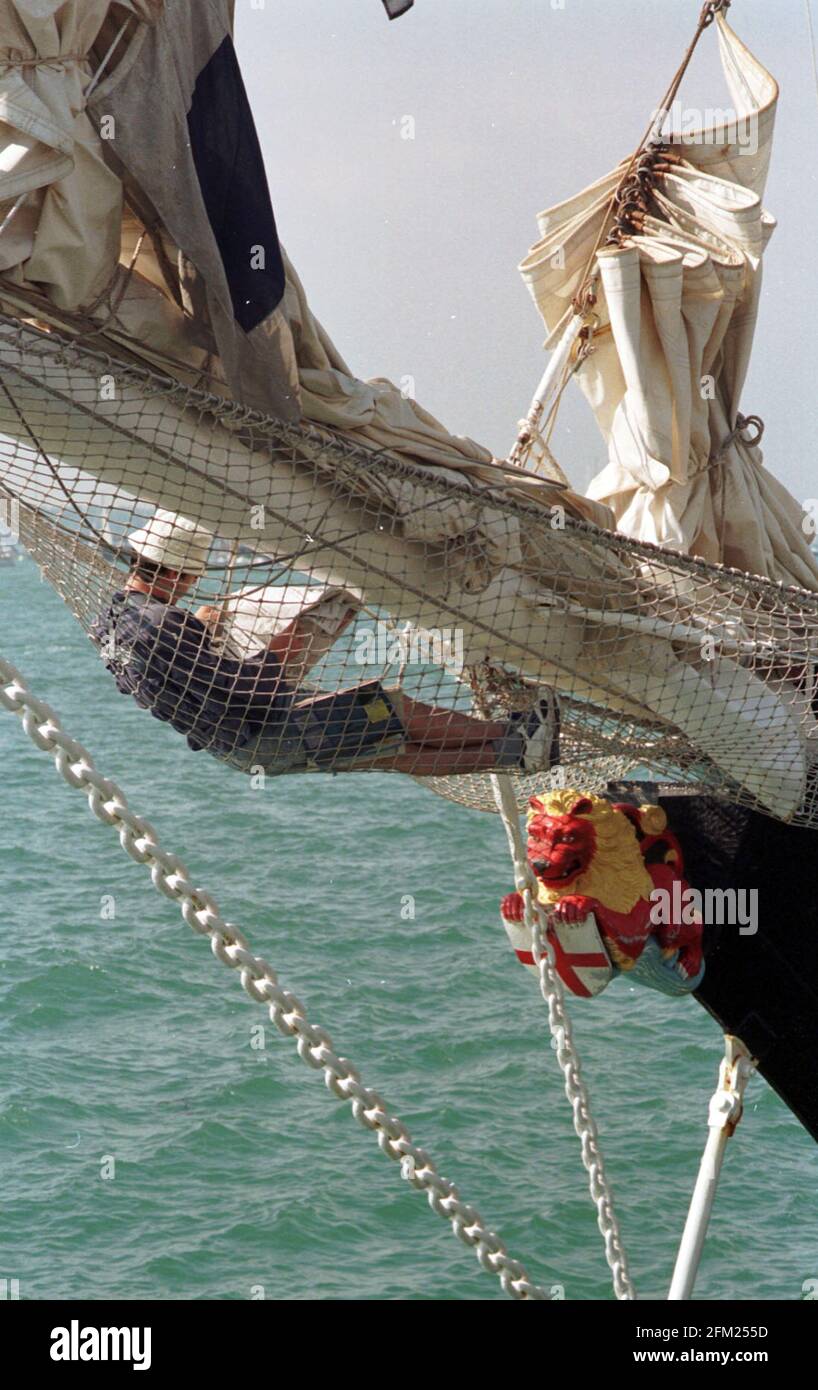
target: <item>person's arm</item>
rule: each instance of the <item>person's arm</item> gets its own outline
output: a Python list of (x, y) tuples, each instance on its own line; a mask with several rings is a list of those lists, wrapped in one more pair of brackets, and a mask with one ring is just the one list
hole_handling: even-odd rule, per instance
[[(302, 630), (297, 617), (282, 630), (272, 635), (267, 643), (266, 650), (279, 660), (283, 667), (290, 662), (297, 664), (306, 653), (311, 641), (310, 635)], [(195, 613), (196, 621), (203, 623), (210, 633), (215, 636), (224, 617), (224, 612), (222, 608), (210, 605), (202, 605)], [(348, 621), (355, 615), (351, 609), (341, 628), (347, 626)]]
[(209, 629), (215, 633), (224, 615), (224, 610), (220, 607), (209, 605), (203, 605), (195, 611), (194, 615), (197, 621), (202, 623)]
[(299, 627), (299, 619), (295, 619), (285, 628), (271, 637), (267, 645), (267, 651), (277, 658), (284, 667), (290, 662), (297, 663), (305, 653), (310, 643), (310, 636)]

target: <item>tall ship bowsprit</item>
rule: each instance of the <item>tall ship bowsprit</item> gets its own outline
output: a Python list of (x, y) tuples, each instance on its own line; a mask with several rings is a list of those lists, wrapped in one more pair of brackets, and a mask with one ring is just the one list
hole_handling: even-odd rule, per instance
[[(360, 381), (317, 318), (281, 241), (234, 45), (230, 0), (2, 0), (0, 17), (3, 159), (0, 165), (0, 501), (17, 509), (21, 543), (89, 636), (87, 662), (104, 664), (120, 691), (228, 777), (383, 772), (406, 776), (465, 810), (501, 815), (512, 857), (501, 928), (542, 991), (618, 1299), (636, 1297), (565, 1005), (586, 1008), (620, 976), (673, 1000), (692, 994), (727, 1036), (708, 1142), (668, 1296), (690, 1298), (722, 1158), (755, 1068), (818, 1140), (818, 1089), (810, 1062), (818, 995), (818, 570), (809, 515), (763, 463), (763, 421), (743, 403), (765, 257), (775, 255), (774, 218), (764, 205), (779, 85), (728, 24), (726, 0), (706, 2), (669, 87), (630, 98), (648, 125), (635, 150), (573, 197), (544, 210), (520, 271), (547, 332), (548, 364), (506, 458), (452, 432), (389, 380)], [(9, 663), (0, 660), (0, 699), (170, 900), (329, 1086), (513, 1298), (548, 1298), (371, 1088), (187, 870)], [(553, 426), (565, 392), (578, 386), (595, 415), (607, 461), (584, 494), (572, 484), (572, 459), (558, 458)], [(698, 43), (717, 43), (732, 105), (707, 126), (674, 129), (677, 96)], [(413, 0), (383, 0), (390, 19), (413, 23)]]

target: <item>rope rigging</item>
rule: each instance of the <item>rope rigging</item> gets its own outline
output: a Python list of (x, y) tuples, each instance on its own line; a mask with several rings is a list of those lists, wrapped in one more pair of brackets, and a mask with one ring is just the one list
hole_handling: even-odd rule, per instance
[(544, 424), (540, 423), (544, 408), (541, 385), (524, 420), (520, 420), (517, 438), (509, 456), (509, 463), (524, 467), (535, 443), (551, 463), (548, 445), (564, 390), (594, 349), (594, 340), (601, 332), (610, 331), (610, 324), (602, 325), (594, 310), (598, 302), (597, 287), (599, 275), (596, 265), (597, 255), (603, 246), (621, 246), (629, 236), (638, 231), (649, 208), (651, 190), (659, 176), (672, 169), (678, 157), (660, 134), (702, 35), (720, 13), (725, 14), (732, 0), (705, 0), (694, 35), (676, 72), (611, 194), (597, 234), (570, 304), (578, 324), (565, 330), (574, 338), (572, 357), (560, 370), (559, 384)]
[(596, 255), (608, 233), (608, 223), (615, 210), (620, 208), (609, 235), (617, 242), (627, 233), (627, 211), (633, 197), (638, 204), (645, 187), (649, 185), (655, 162), (661, 157), (666, 157), (667, 147), (659, 136), (680, 87), (702, 34), (714, 21), (718, 13), (725, 13), (730, 6), (731, 0), (707, 0), (702, 8), (694, 35), (682, 60), (639, 143), (630, 158), (624, 173), (613, 192), (596, 242), (588, 258), (586, 269), (573, 303), (576, 313), (581, 315), (596, 303), (593, 286), (596, 278), (592, 271)]

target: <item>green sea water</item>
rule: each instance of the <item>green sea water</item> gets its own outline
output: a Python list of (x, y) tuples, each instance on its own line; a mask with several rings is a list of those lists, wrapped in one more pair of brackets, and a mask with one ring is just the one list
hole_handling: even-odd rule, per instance
[[(1, 782), (0, 1097), (0, 1279), (17, 1280), (20, 1298), (271, 1299), (492, 1299), (500, 1289), (328, 1090), (269, 1023), (257, 1007), (100, 823), (23, 734), (16, 719), (0, 711)], [(497, 900), (511, 885), (507, 850), (498, 817), (466, 811), (397, 776), (286, 777), (255, 790), (119, 695), (88, 641), (30, 561), (0, 571), (0, 648), (77, 736), (205, 886), (357, 1066), (539, 1283), (571, 1299), (611, 1298), (609, 1276), (536, 981), (515, 962), (499, 922)], [(572, 1015), (638, 1292), (645, 1298), (664, 1298), (701, 1150), (721, 1051), (719, 1029), (694, 1000), (669, 1000), (619, 979), (592, 1004), (573, 1003)], [(761, 1079), (750, 1084), (746, 1115), (731, 1145), (697, 1287), (702, 1299), (801, 1299), (818, 1276), (817, 1156), (815, 1145)]]

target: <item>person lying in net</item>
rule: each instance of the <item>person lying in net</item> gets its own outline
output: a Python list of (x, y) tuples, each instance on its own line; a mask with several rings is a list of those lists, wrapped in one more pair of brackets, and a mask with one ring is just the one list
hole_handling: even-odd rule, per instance
[(192, 750), (204, 749), (235, 768), (248, 772), (260, 766), (271, 773), (352, 765), (423, 775), (444, 775), (492, 769), (546, 770), (557, 759), (558, 715), (554, 696), (535, 709), (506, 721), (485, 721), (444, 708), (431, 707), (372, 680), (346, 691), (302, 697), (296, 685), (287, 679), (287, 662), (297, 660), (302, 648), (297, 621), (271, 639), (258, 655), (240, 662), (217, 652), (211, 629), (220, 611), (205, 605), (194, 615), (176, 605), (204, 574), (212, 536), (184, 518), (159, 511), (149, 524), (128, 537), (133, 556), (130, 577), (92, 627), (91, 635), (120, 691), (185, 735)]

